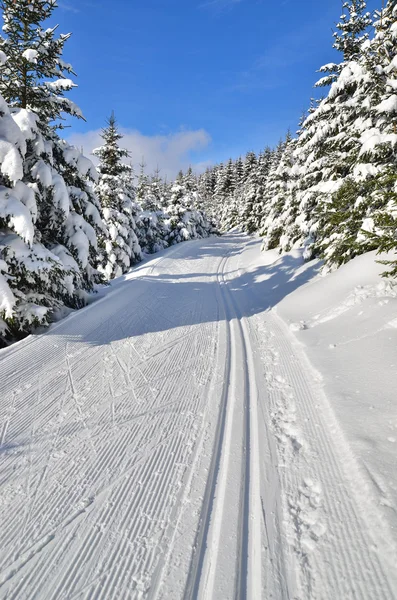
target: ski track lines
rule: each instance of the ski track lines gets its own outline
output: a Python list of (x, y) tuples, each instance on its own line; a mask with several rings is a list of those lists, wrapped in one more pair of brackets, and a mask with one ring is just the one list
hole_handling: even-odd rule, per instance
[(272, 311), (248, 317), (254, 289), (242, 288), (235, 294), (231, 273), (236, 273), (252, 238), (231, 234), (221, 239), (203, 240), (178, 246), (143, 269), (141, 277), (121, 283), (104, 299), (60, 323), (45, 335), (32, 337), (3, 354), (0, 365), (1, 424), (0, 429), (0, 600), (128, 599), (251, 600), (392, 600), (395, 596), (392, 539), (360, 475), (360, 470), (306, 358), (290, 332)]
[(259, 442), (257, 409), (258, 393), (253, 359), (245, 324), (228, 289), (224, 272), (228, 261), (227, 255), (219, 267), (218, 278), (221, 288), (226, 326), (226, 354), (224, 384), (212, 461), (209, 470), (209, 475), (201, 513), (201, 523), (198, 533), (184, 597), (193, 599), (232, 598), (254, 598), (259, 600), (262, 596), (262, 521), (260, 491)]
[[(2, 362), (0, 384), (6, 422), (2, 427), (0, 530), (0, 597), (10, 599), (33, 598), (138, 598), (147, 596), (153, 575), (165, 551), (164, 534), (172, 525), (197, 440), (201, 433), (208, 395), (208, 384), (212, 378), (218, 326), (217, 319), (204, 319), (212, 305), (217, 310), (214, 286), (208, 286), (206, 293), (176, 293), (167, 300), (150, 292), (156, 276), (124, 287), (120, 292), (66, 321), (53, 332), (36, 338), (5, 356)], [(191, 260), (188, 268), (210, 274), (202, 279), (209, 282), (225, 251), (222, 247), (198, 261)], [(173, 252), (173, 261), (163, 258), (164, 271), (186, 273), (185, 251), (183, 247)]]

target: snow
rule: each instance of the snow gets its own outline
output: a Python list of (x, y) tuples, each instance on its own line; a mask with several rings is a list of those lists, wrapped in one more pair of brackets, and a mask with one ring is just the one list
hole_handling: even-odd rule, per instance
[(0, 259), (0, 314), (4, 312), (4, 313), (7, 318), (11, 318), (13, 313), (13, 308), (15, 304), (16, 300), (7, 282), (7, 277), (8, 269), (7, 265), (4, 260)]
[[(47, 262), (50, 260), (54, 262), (60, 262), (57, 257), (52, 252), (45, 248), (42, 244), (36, 243), (31, 247), (26, 245), (20, 236), (11, 232), (7, 234), (1, 233), (0, 236), (0, 248), (2, 249), (6, 246), (8, 254), (13, 260), (23, 264), (23, 268), (26, 273), (37, 274), (44, 271), (48, 266)], [(41, 273), (44, 277), (46, 276), (42, 273)]]
[(50, 82), (46, 82), (45, 84), (51, 91), (55, 92), (59, 92), (68, 91), (74, 87), (78, 86), (71, 80), (67, 78), (63, 78)]
[(31, 211), (21, 201), (17, 195), (21, 188), (19, 186), (14, 190), (0, 185), (0, 217), (9, 222), (10, 225), (21, 238), (30, 244), (33, 242), (34, 232), (34, 228)]
[(82, 216), (75, 212), (70, 212), (67, 219), (66, 218), (65, 227), (66, 233), (71, 244), (75, 249), (83, 268), (87, 267), (88, 263), (90, 247), (91, 245), (95, 250), (97, 246), (97, 240), (95, 232), (92, 226), (84, 220)]
[(97, 181), (98, 177), (98, 174), (92, 161), (83, 155), (76, 147), (68, 145), (66, 142), (63, 142), (64, 145), (63, 150), (64, 157), (66, 162), (76, 167), (80, 175), (89, 176), (93, 181)]
[(69, 196), (68, 189), (62, 176), (54, 170), (52, 170), (51, 175), (53, 190), (53, 202), (55, 206), (62, 210), (66, 218), (68, 217), (70, 210), (70, 200)]
[(391, 96), (383, 101), (377, 106), (375, 108), (378, 112), (383, 113), (396, 113), (397, 111), (397, 95), (391, 95)]
[(370, 163), (358, 163), (353, 170), (353, 174), (354, 178), (358, 181), (367, 179), (368, 177), (372, 177), (377, 175), (380, 170), (377, 166)]
[(96, 301), (40, 334), (0, 352), (0, 462), (0, 587), (3, 597), (73, 598), (77, 597), (153, 599), (188, 598), (267, 598), (387, 600), (396, 597), (397, 479), (395, 464), (397, 421), (394, 392), (397, 382), (396, 289), (380, 279), (374, 253), (361, 256), (335, 272), (321, 277), (321, 262), (303, 263), (301, 249), (281, 256), (274, 251), (260, 253), (261, 241), (236, 232), (219, 238), (207, 238), (173, 246), (103, 288)]
[[(376, 253), (369, 253), (355, 259), (339, 270), (323, 278), (315, 279), (282, 301), (277, 308), (277, 313), (288, 323), (303, 322), (296, 335), (304, 347), (315, 369), (321, 374), (322, 384), (345, 436), (360, 463), (366, 478), (367, 493), (375, 494), (377, 506), (382, 508), (382, 521), (396, 531), (396, 516), (388, 509), (397, 505), (397, 482), (395, 470), (395, 448), (388, 438), (395, 436), (397, 426), (394, 391), (396, 386), (395, 366), (397, 362), (394, 327), (397, 304), (397, 291), (391, 283), (380, 279), (379, 274), (385, 267), (375, 262)], [(365, 228), (370, 229), (371, 224), (367, 223)]]
[(52, 175), (51, 168), (41, 159), (36, 162), (36, 164), (32, 167), (31, 172), (33, 177), (40, 182), (43, 187), (50, 187), (52, 184)]
[(360, 141), (362, 144), (360, 151), (360, 156), (367, 153), (374, 153), (378, 145), (389, 143), (394, 147), (397, 143), (397, 134), (384, 134), (380, 132), (377, 128), (371, 128), (362, 134)]
[(23, 138), (27, 140), (32, 140), (36, 138), (37, 132), (37, 126), (38, 116), (34, 113), (28, 110), (24, 109), (13, 109), (11, 115), (12, 118), (18, 128), (18, 136), (21, 131)]
[(26, 49), (22, 54), (22, 55), (27, 61), (36, 63), (39, 55), (39, 53), (37, 50), (33, 49)]
[(1, 139), (0, 140), (0, 166), (1, 172), (9, 178), (11, 182), (15, 182), (23, 177), (23, 167), (22, 158), (16, 147), (11, 142)]

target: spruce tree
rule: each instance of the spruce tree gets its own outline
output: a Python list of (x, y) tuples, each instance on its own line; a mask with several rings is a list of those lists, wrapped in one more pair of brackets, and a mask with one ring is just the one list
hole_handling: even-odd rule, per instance
[(24, 165), (23, 181), (35, 190), (38, 210), (35, 235), (51, 252), (56, 252), (69, 267), (73, 266), (75, 291), (70, 298), (63, 299), (70, 306), (80, 306), (85, 300), (85, 293), (93, 289), (94, 284), (102, 280), (97, 268), (104, 258), (98, 250), (97, 235), (103, 228), (99, 204), (89, 182), (95, 180), (97, 175), (91, 162), (59, 137), (57, 129), (61, 127), (65, 115), (82, 118), (81, 110), (64, 95), (76, 85), (67, 76), (73, 74), (73, 68), (62, 60), (62, 52), (70, 34), (56, 36), (56, 27), (44, 29), (43, 22), (52, 16), (56, 6), (56, 1), (36, 0), (32, 2), (17, 0), (3, 0), (4, 36), (0, 37), (0, 50), (6, 53), (8, 57), (0, 79), (0, 91), (11, 106), (13, 119), (25, 134), (27, 142)]
[(44, 28), (43, 23), (51, 18), (57, 5), (55, 0), (1, 0), (0, 7), (3, 12), (4, 25), (3, 30), (6, 36), (0, 36), (0, 49), (8, 58), (2, 70), (0, 81), (0, 92), (11, 107), (17, 107), (30, 110), (39, 115), (39, 125), (47, 131), (49, 124), (53, 126), (66, 114), (82, 118), (81, 110), (64, 95), (76, 85), (67, 76), (74, 73), (72, 66), (62, 60), (64, 46), (71, 34), (63, 34), (56, 36), (56, 27)]
[(280, 143), (269, 159), (270, 164), (269, 173), (267, 178), (264, 207), (260, 229), (260, 235), (264, 236), (263, 248), (267, 250), (279, 247), (285, 251), (290, 250), (294, 242), (294, 237), (289, 228), (297, 215), (296, 208), (294, 201), (295, 197), (292, 191), (295, 181), (294, 171), (295, 163), (294, 153), (297, 141), (292, 139), (288, 132), (286, 139)]
[(69, 254), (69, 267), (53, 252), (44, 247), (38, 239), (36, 225), (38, 212), (34, 189), (22, 182), (27, 142), (26, 136), (34, 134), (22, 130), (16, 125), (4, 100), (0, 95), (0, 133), (2, 149), (2, 160), (0, 164), (0, 347), (30, 332), (33, 327), (48, 323), (53, 312), (62, 306), (66, 299), (72, 297), (74, 293), (73, 276), (74, 270), (73, 260)]
[(123, 136), (119, 131), (114, 112), (107, 121), (107, 127), (102, 130), (103, 145), (92, 152), (99, 158), (99, 179), (96, 185), (96, 190), (102, 206), (105, 222), (110, 235), (105, 241), (108, 260), (105, 271), (108, 278), (116, 277), (124, 273), (140, 259), (140, 253), (134, 253), (134, 246), (131, 247), (131, 240), (130, 230), (134, 230), (135, 225), (132, 213), (132, 206), (133, 198), (129, 197), (126, 186), (126, 175), (130, 173), (131, 167), (123, 163), (123, 159), (130, 157), (129, 151), (120, 148), (119, 143)]
[(168, 246), (167, 237), (168, 234), (166, 225), (164, 221), (165, 216), (162, 206), (162, 192), (159, 178), (155, 176), (150, 179), (145, 170), (146, 166), (142, 159), (136, 190), (136, 200), (141, 210), (139, 214), (138, 231), (138, 239), (143, 252), (148, 253), (154, 253)]
[(361, 47), (364, 41), (369, 38), (368, 28), (372, 25), (372, 19), (370, 13), (366, 12), (366, 0), (349, 0), (342, 3), (343, 12), (336, 26), (337, 30), (333, 33), (334, 41), (333, 47), (343, 55), (343, 60), (340, 64), (330, 63), (321, 67), (319, 71), (326, 74), (316, 84), (317, 87), (321, 87), (328, 86), (335, 82), (347, 62), (357, 60), (361, 54)]
[(256, 215), (259, 179), (258, 178), (258, 166), (256, 154), (253, 152), (248, 152), (244, 164), (244, 188), (243, 193), (242, 206), (239, 218), (239, 224), (249, 233), (255, 232)]
[(338, 25), (339, 32), (335, 34), (335, 48), (343, 52), (343, 61), (333, 69), (331, 79), (321, 80), (320, 84), (332, 84), (327, 96), (319, 101), (313, 101), (307, 117), (301, 125), (296, 146), (293, 153), (294, 173), (285, 202), (285, 217), (281, 217), (279, 232), (283, 239), (283, 247), (287, 249), (300, 244), (305, 244), (305, 258), (310, 258), (319, 252), (324, 239), (328, 239), (328, 233), (324, 231), (326, 206), (347, 177), (352, 174), (360, 148), (360, 140), (363, 122), (357, 119), (360, 107), (364, 100), (359, 94), (360, 85), (367, 75), (359, 60), (362, 54), (361, 49), (367, 37), (366, 30), (370, 22), (368, 13), (364, 13), (366, 2), (359, 0), (352, 0), (343, 4), (347, 14)]
[[(353, 102), (355, 120), (350, 127), (350, 137), (355, 139), (354, 145), (350, 148), (348, 158), (338, 169), (345, 175), (338, 190), (334, 192), (329, 200), (319, 206), (319, 233), (316, 238), (315, 251), (323, 255), (329, 267), (336, 267), (357, 255), (382, 245), (382, 230), (387, 239), (391, 230), (387, 224), (393, 211), (393, 200), (396, 181), (395, 168), (396, 152), (397, 98), (395, 94), (396, 79), (394, 63), (396, 59), (397, 48), (393, 26), (395, 22), (395, 2), (388, 2), (384, 10), (378, 13), (375, 25), (375, 36), (362, 45), (360, 58), (348, 65), (341, 76), (354, 65), (354, 88), (350, 80), (350, 89), (354, 89)], [(346, 165), (351, 167), (346, 172)]]

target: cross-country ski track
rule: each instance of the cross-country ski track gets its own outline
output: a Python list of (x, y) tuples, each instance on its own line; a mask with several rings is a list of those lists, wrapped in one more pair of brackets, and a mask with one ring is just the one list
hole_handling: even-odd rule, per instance
[[(260, 241), (238, 233), (179, 244), (115, 282), (104, 297), (50, 328), (0, 352), (0, 599), (105, 599), (380, 600), (397, 599), (396, 534), (382, 510), (362, 466), (341, 427), (319, 377), (299, 342), (256, 287), (257, 273), (248, 269), (253, 255), (259, 253)], [(274, 286), (274, 302), (292, 291), (290, 281), (284, 289)], [(306, 284), (305, 270), (294, 286)]]

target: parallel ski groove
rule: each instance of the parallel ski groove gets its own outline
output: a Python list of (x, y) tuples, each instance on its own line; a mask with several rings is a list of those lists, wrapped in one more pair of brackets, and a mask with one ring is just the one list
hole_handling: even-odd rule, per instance
[(225, 496), (229, 465), (229, 455), (232, 445), (232, 427), (236, 402), (235, 392), (236, 384), (234, 377), (238, 370), (238, 363), (241, 359), (236, 350), (240, 345), (244, 370), (243, 415), (244, 422), (241, 442), (243, 449), (240, 471), (240, 495), (238, 513), (238, 523), (234, 524), (237, 536), (236, 573), (233, 597), (240, 599), (262, 598), (262, 553), (260, 532), (262, 520), (261, 512), (259, 454), (257, 404), (258, 394), (256, 383), (255, 367), (249, 343), (248, 332), (234, 300), (232, 292), (228, 291), (225, 270), (229, 258), (227, 254), (219, 267), (218, 276), (226, 324), (226, 351), (225, 380), (214, 449), (202, 507), (201, 520), (184, 596), (191, 599), (202, 598), (216, 598), (216, 587), (215, 583), (218, 557), (222, 543)]
[(245, 472), (242, 477), (244, 493), (244, 497), (241, 508), (242, 538), (240, 564), (240, 592), (238, 598), (262, 598), (262, 544), (260, 532), (261, 528), (261, 500), (260, 483), (261, 477), (259, 465), (261, 460), (259, 447), (258, 418), (258, 390), (256, 382), (255, 363), (253, 359), (249, 333), (245, 320), (231, 292), (228, 291), (231, 304), (238, 319), (238, 327), (242, 343), (243, 357), (246, 364), (245, 374), (245, 396), (246, 406), (245, 417), (246, 421), (245, 430), (245, 451), (246, 455)]
[[(222, 398), (220, 404), (219, 417), (216, 429), (216, 437), (214, 443), (213, 458), (210, 465), (201, 513), (201, 521), (194, 546), (195, 550), (189, 570), (189, 574), (184, 595), (185, 598), (193, 600), (198, 598), (199, 589), (201, 581), (208, 537), (209, 533), (211, 514), (214, 506), (217, 477), (220, 466), (222, 450), (224, 443), (226, 424), (226, 418), (228, 406), (228, 388), (226, 384), (230, 381), (231, 371), (231, 337), (230, 324), (228, 316), (226, 304), (222, 296), (222, 313), (224, 316), (226, 324), (226, 355), (224, 377), (225, 384), (223, 388)], [(221, 275), (225, 267), (228, 258), (226, 254), (219, 265), (217, 275), (219, 286), (221, 283)]]

